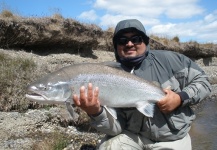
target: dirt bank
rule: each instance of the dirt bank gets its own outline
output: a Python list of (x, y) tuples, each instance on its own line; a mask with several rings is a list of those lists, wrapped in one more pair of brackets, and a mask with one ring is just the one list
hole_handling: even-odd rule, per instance
[[(66, 148), (64, 149), (93, 149), (96, 144), (104, 135), (95, 132), (87, 126), (76, 126), (70, 116), (66, 110), (64, 106), (56, 106), (54, 107), (38, 109), (30, 109), (22, 113), (18, 112), (0, 112), (0, 145), (1, 149), (7, 150), (18, 149), (49, 149), (53, 146), (58, 144), (60, 149)], [(53, 54), (42, 56), (30, 53), (24, 51), (20, 51), (8, 50), (0, 49), (0, 53), (4, 53), (8, 55), (13, 58), (19, 57), (24, 59), (29, 58), (37, 64), (37, 70), (43, 75), (67, 65), (84, 62), (93, 62), (114, 61), (114, 56), (113, 52), (94, 50), (91, 56), (83, 57), (78, 54), (70, 54), (66, 53), (58, 54)], [(216, 82), (217, 72), (217, 60), (216, 56), (211, 58), (201, 58), (194, 61), (203, 68), (208, 75), (212, 82), (214, 87), (215, 87), (214, 83)], [(214, 88), (213, 96), (217, 95), (216, 88)], [(62, 145), (61, 145), (56, 143), (61, 143), (62, 141)], [(59, 139), (55, 138), (59, 136)]]

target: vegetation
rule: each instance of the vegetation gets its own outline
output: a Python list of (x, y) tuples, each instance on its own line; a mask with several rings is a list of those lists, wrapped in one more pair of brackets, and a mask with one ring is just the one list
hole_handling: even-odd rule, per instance
[(5, 18), (13, 18), (14, 16), (12, 12), (8, 10), (4, 10), (0, 13), (0, 17), (1, 16)]
[[(110, 27), (103, 32), (98, 26), (90, 24), (83, 24), (71, 19), (66, 19), (62, 17), (62, 15), (57, 13), (49, 18), (46, 17), (42, 18), (25, 18), (19, 17), (7, 10), (5, 10), (0, 13), (0, 24), (1, 28), (0, 33), (0, 47), (6, 49), (12, 48), (17, 49), (22, 49), (36, 53), (40, 55), (68, 52), (77, 54), (84, 53), (88, 56), (92, 51), (94, 49), (108, 51), (113, 51), (112, 39), (114, 28)], [(48, 66), (42, 66), (46, 68), (40, 68), (33, 60), (22, 57), (13, 57), (4, 53), (0, 53), (0, 111), (18, 111), (20, 112), (25, 111), (29, 108), (37, 108), (41, 107), (49, 109), (50, 106), (33, 103), (25, 99), (26, 87), (29, 83), (36, 80)], [(201, 56), (208, 57), (216, 56), (216, 45), (212, 43), (200, 44), (196, 41), (192, 41), (185, 43), (180, 43), (178, 35), (172, 38), (155, 36), (156, 35), (151, 35), (150, 45), (152, 49), (167, 49), (183, 53), (189, 56), (197, 57)], [(84, 139), (90, 140), (83, 143), (95, 146), (96, 144), (96, 139), (81, 137), (73, 134), (73, 137), (69, 137), (64, 134), (57, 131), (53, 133), (32, 135), (30, 136), (37, 136), (39, 140), (38, 142), (34, 144), (32, 149), (43, 150), (56, 150), (63, 149), (73, 141), (73, 143), (83, 142), (81, 141)], [(90, 131), (89, 120), (86, 113), (79, 109), (77, 109), (79, 116), (78, 122), (76, 123), (77, 129), (81, 129), (86, 131)]]
[(33, 148), (31, 149), (36, 150), (61, 150), (65, 148), (66, 146), (70, 144), (70, 141), (72, 137), (65, 136), (67, 135), (62, 133), (61, 133), (57, 131), (53, 133), (44, 134), (42, 133), (38, 133), (38, 135), (34, 135), (34, 136), (38, 136), (38, 137), (43, 139), (39, 140), (41, 141), (36, 143), (32, 146)]
[[(80, 54), (85, 54), (81, 56), (88, 56), (92, 54), (92, 49), (98, 49), (108, 51), (113, 51), (112, 39), (114, 28), (110, 27), (107, 30), (103, 31), (97, 26), (92, 24), (83, 24), (75, 20), (63, 18), (61, 14), (57, 13), (53, 14), (50, 18), (46, 17), (42, 18), (28, 18), (18, 17), (8, 10), (3, 10), (0, 14), (0, 23), (1, 27), (0, 34), (0, 47), (7, 49), (12, 48), (19, 49), (23, 48), (24, 50), (34, 52), (38, 54), (43, 55), (54, 53), (61, 53), (66, 52)], [(37, 68), (35, 64), (32, 60), (23, 58), (10, 58), (4, 54), (0, 54), (0, 94), (0, 110), (8, 111), (11, 110), (25, 110), (32, 104), (27, 104), (24, 97), (25, 89), (26, 85), (37, 76), (37, 72), (33, 72)], [(165, 49), (180, 52), (190, 57), (211, 57), (217, 55), (216, 49), (216, 45), (210, 43), (204, 44), (200, 44), (194, 41), (182, 44), (177, 36), (170, 39), (166, 37), (162, 37), (151, 35), (150, 44), (151, 49)]]
[(176, 36), (172, 38), (173, 41), (178, 42), (179, 42), (179, 38), (180, 37)]
[(37, 142), (32, 145), (32, 149), (35, 150), (62, 150), (71, 144), (75, 143), (74, 144), (73, 146), (74, 148), (75, 149), (85, 150), (88, 149), (95, 149), (95, 148), (97, 144), (97, 140), (98, 140), (104, 137), (104, 135), (99, 133), (99, 137), (97, 138), (93, 136), (90, 135), (92, 134), (79, 134), (73, 133), (69, 135), (58, 131), (57, 129), (55, 132), (49, 133), (45, 133), (37, 132), (39, 133), (34, 133), (34, 135), (30, 135), (28, 136), (38, 137), (38, 142)]
[(150, 34), (150, 38), (151, 38), (164, 44), (167, 46), (172, 42), (174, 42), (179, 43), (180, 41), (179, 37), (177, 36), (172, 37), (174, 38), (170, 38), (163, 36), (162, 37), (158, 36), (152, 34), (151, 36)]
[(25, 94), (25, 90), (26, 86), (30, 80), (34, 79), (34, 75), (33, 73), (36, 66), (34, 62), (33, 63), (30, 59), (16, 58), (12, 58), (5, 54), (1, 53), (0, 54), (0, 111), (18, 110), (22, 110), (28, 108), (29, 104), (26, 101), (24, 96)]
[[(11, 11), (5, 10), (0, 13), (0, 24), (1, 28), (0, 35), (0, 48), (9, 48), (24, 49), (28, 51), (30, 50), (36, 53), (41, 53), (44, 48), (48, 49), (55, 53), (57, 52), (80, 53), (86, 52), (87, 53), (91, 53), (92, 49), (98, 44), (97, 38), (103, 35), (102, 29), (96, 25), (92, 24), (85, 24), (69, 18), (63, 18), (61, 14), (56, 13), (50, 17), (41, 17), (43, 18), (35, 17), (20, 17), (15, 15)], [(51, 53), (49, 51), (44, 53)], [(12, 16), (17, 16), (13, 18)]]

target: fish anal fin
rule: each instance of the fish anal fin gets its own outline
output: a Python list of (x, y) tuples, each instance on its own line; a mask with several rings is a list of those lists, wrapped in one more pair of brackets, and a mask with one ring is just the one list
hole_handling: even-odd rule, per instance
[(137, 103), (137, 110), (141, 112), (143, 114), (148, 117), (153, 117), (154, 115), (154, 110), (155, 104), (154, 103), (150, 103), (146, 102), (148, 103), (144, 103), (140, 102), (142, 103)]

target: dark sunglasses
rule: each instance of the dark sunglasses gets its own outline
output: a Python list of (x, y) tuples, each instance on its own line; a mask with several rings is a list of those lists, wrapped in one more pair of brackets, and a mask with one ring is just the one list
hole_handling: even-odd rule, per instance
[(137, 35), (129, 38), (127, 37), (119, 37), (117, 40), (117, 44), (120, 45), (125, 45), (130, 41), (134, 44), (139, 44), (143, 42), (143, 40), (142, 36), (139, 36)]

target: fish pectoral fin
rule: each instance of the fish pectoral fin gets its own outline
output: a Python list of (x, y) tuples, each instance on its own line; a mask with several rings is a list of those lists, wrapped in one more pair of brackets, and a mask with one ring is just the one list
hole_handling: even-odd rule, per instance
[(107, 112), (115, 119), (117, 119), (117, 113), (115, 109), (110, 107), (104, 106), (103, 107), (105, 108), (106, 112)]
[(66, 107), (74, 122), (77, 122), (79, 117), (79, 115), (75, 112), (74, 108), (70, 102), (66, 101), (65, 103)]
[(138, 106), (137, 109), (139, 111), (143, 114), (148, 117), (153, 117), (154, 115), (154, 110), (155, 104), (151, 103), (144, 103), (146, 104), (142, 103), (140, 103), (136, 106)]

